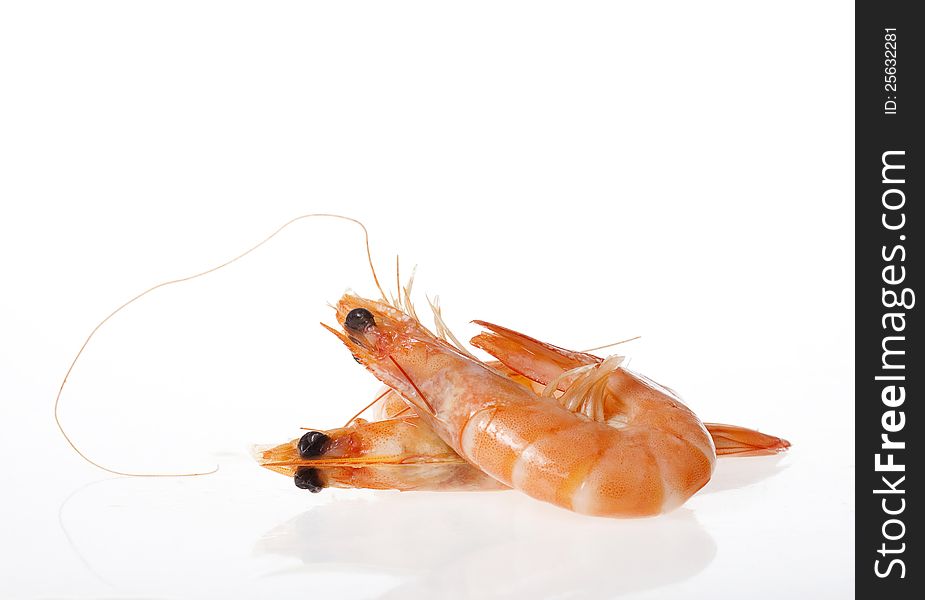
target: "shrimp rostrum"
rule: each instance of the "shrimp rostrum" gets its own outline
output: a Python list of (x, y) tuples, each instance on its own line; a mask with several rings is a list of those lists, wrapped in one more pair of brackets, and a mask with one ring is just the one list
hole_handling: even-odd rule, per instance
[[(417, 414), (453, 451), (494, 479), (531, 496), (583, 514), (610, 516), (643, 516), (657, 514), (679, 506), (710, 480), (717, 454), (710, 435), (695, 414), (670, 395), (640, 378), (628, 376), (616, 359), (585, 365), (586, 369), (561, 370), (549, 384), (564, 391), (558, 402), (551, 402), (483, 362), (468, 356), (424, 327), (414, 317), (391, 306), (348, 294), (342, 297), (336, 308), (343, 332), (332, 329), (362, 364), (384, 383), (401, 394)], [(612, 416), (605, 422), (605, 404), (610, 400)], [(580, 411), (571, 410), (562, 404), (581, 407)]]

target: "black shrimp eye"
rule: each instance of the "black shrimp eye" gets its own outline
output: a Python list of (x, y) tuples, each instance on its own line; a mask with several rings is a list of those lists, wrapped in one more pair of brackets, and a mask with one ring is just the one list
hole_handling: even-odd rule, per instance
[(297, 471), (294, 477), (295, 486), (301, 489), (306, 489), (313, 493), (318, 493), (325, 487), (322, 483), (317, 469), (306, 467), (300, 467)]
[(345, 319), (344, 324), (345, 328), (353, 331), (364, 332), (370, 328), (375, 326), (375, 322), (373, 314), (368, 310), (364, 308), (355, 308), (348, 313)]
[(300, 457), (305, 458), (310, 458), (322, 455), (323, 447), (330, 439), (327, 435), (319, 431), (309, 431), (302, 436), (298, 443), (298, 449)]

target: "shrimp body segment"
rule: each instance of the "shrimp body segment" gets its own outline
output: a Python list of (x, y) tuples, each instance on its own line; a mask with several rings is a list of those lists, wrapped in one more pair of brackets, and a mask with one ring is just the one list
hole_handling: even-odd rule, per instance
[[(537, 498), (583, 514), (622, 517), (654, 515), (677, 507), (709, 481), (716, 460), (711, 438), (697, 417), (679, 402), (665, 402), (659, 392), (641, 381), (629, 389), (617, 389), (626, 408), (620, 428), (583, 416), (547, 400), (481, 362), (466, 356), (424, 328), (416, 319), (388, 305), (347, 294), (337, 303), (337, 319), (344, 324), (344, 333), (334, 331), (360, 361), (385, 384), (398, 391), (448, 446), (497, 480)], [(610, 374), (605, 373), (590, 387), (597, 392), (611, 388)]]

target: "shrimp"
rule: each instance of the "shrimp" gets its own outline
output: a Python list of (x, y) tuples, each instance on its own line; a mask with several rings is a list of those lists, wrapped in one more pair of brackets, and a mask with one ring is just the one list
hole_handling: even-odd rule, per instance
[[(400, 392), (420, 418), (455, 452), (498, 481), (534, 497), (583, 514), (620, 517), (649, 516), (678, 507), (711, 479), (715, 461), (715, 449), (709, 433), (694, 413), (670, 395), (638, 378), (630, 385), (613, 377), (620, 365), (619, 359), (586, 366), (585, 372), (555, 382), (567, 388), (562, 396), (568, 404), (576, 399), (584, 415), (551, 402), (434, 335), (408, 313), (385, 304), (347, 294), (337, 303), (336, 312), (344, 332), (329, 328), (351, 351), (354, 357), (386, 385)], [(603, 423), (603, 397), (620, 397), (615, 417)]]
[(255, 457), (262, 466), (293, 478), (297, 487), (316, 493), (326, 487), (442, 491), (492, 490), (505, 489), (503, 485), (466, 462), (429, 429), (415, 416), (370, 422), (358, 418), (345, 427), (326, 431), (310, 430), (300, 438), (274, 447), (255, 449)]

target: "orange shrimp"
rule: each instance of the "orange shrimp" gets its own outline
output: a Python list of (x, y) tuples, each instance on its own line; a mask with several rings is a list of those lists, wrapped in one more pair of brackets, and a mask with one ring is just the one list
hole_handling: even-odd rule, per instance
[[(578, 398), (583, 411), (595, 416), (590, 418), (551, 402), (435, 336), (410, 315), (391, 306), (347, 294), (337, 303), (337, 317), (344, 327), (343, 333), (329, 327), (376, 377), (403, 395), (413, 406), (414, 410), (449, 447), (492, 477), (531, 496), (585, 514), (608, 516), (649, 516), (677, 507), (709, 481), (714, 466), (715, 448), (708, 432), (693, 412), (660, 389), (637, 378), (631, 386), (612, 377), (619, 366), (619, 359), (588, 366), (587, 372), (573, 378), (564, 396), (566, 403)], [(604, 397), (619, 397), (619, 421), (602, 422)]]
[(356, 419), (346, 427), (324, 431), (314, 430), (306, 432), (301, 438), (273, 447), (255, 449), (255, 457), (261, 465), (269, 469), (294, 478), (296, 486), (314, 493), (326, 487), (442, 491), (492, 490), (505, 489), (503, 485), (466, 462), (414, 416), (372, 422)]

